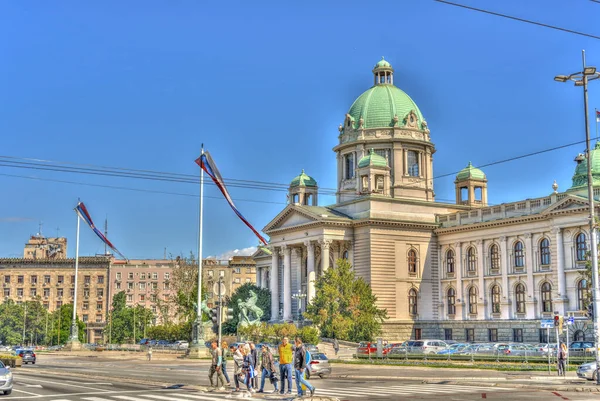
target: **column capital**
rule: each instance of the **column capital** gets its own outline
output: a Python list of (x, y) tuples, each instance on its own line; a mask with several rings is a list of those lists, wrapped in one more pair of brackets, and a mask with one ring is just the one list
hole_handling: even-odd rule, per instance
[(505, 236), (500, 236), (499, 239), (501, 242), (505, 242), (507, 241), (507, 237)]
[(304, 247), (305, 245), (308, 250), (314, 250), (314, 243), (312, 241), (308, 240), (307, 240), (305, 241), (304, 242)]
[(277, 253), (279, 247), (277, 246), (272, 245), (268, 245), (266, 248), (273, 253)]
[(295, 255), (296, 256), (302, 256), (302, 249), (298, 247), (293, 247), (295, 248), (291, 248), (293, 252)]
[(554, 234), (562, 234), (562, 228), (557, 226), (553, 226), (551, 229), (551, 233)]
[(525, 239), (531, 239), (532, 235), (531, 233), (525, 233), (524, 235)]
[(333, 241), (328, 239), (321, 239), (320, 241), (319, 239), (319, 243), (323, 249), (329, 249), (330, 248)]
[(482, 239), (478, 239), (475, 241), (477, 246), (481, 246), (483, 244), (483, 240)]
[(454, 248), (458, 250), (461, 249), (462, 242), (461, 244), (461, 242), (457, 242), (454, 244)]

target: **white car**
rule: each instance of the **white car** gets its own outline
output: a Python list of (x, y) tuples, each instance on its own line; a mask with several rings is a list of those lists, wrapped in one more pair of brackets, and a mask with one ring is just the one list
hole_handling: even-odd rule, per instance
[(179, 340), (174, 342), (173, 347), (177, 349), (187, 349), (189, 348), (189, 344), (187, 341)]

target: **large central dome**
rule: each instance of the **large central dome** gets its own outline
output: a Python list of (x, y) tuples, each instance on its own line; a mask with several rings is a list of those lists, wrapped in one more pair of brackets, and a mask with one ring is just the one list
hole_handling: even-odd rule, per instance
[(375, 67), (373, 71), (375, 75), (375, 85), (366, 91), (357, 98), (352, 105), (348, 113), (353, 122), (354, 128), (360, 128), (362, 123), (362, 128), (378, 128), (401, 127), (406, 126), (412, 110), (417, 123), (409, 125), (422, 129), (424, 119), (422, 114), (415, 102), (403, 91), (393, 84), (393, 68), (387, 61), (381, 60)]

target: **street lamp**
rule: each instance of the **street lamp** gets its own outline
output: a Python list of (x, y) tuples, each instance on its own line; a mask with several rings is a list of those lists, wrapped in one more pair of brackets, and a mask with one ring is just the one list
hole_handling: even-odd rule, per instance
[(301, 292), (301, 290), (298, 290), (298, 292), (292, 295), (292, 298), (297, 300), (298, 310), (298, 320), (301, 321), (302, 319), (302, 299), (306, 298), (307, 295), (306, 294)]
[[(587, 86), (589, 81), (599, 79), (600, 73), (596, 72), (596, 67), (586, 66), (585, 59), (585, 51), (582, 49), (582, 63), (583, 67), (582, 71), (571, 74), (567, 76), (563, 75), (559, 75), (554, 78), (555, 81), (562, 82), (573, 81), (576, 86), (583, 86), (586, 144), (587, 170), (587, 181), (589, 205), (590, 244), (592, 260), (592, 290), (593, 312), (593, 322), (595, 345), (599, 344), (600, 295), (599, 290), (598, 257), (596, 235), (593, 185), (591, 152), (589, 126), (588, 103), (588, 91)], [(600, 386), (600, 375), (597, 373), (600, 366), (600, 352), (596, 352), (596, 384)]]

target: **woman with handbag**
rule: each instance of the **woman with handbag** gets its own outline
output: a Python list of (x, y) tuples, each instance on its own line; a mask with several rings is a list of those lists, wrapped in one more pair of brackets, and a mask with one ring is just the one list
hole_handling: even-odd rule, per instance
[(235, 390), (236, 392), (240, 391), (240, 376), (243, 376), (243, 363), (244, 357), (242, 353), (238, 347), (231, 346), (230, 350), (233, 355), (234, 367), (234, 376)]
[(250, 346), (246, 343), (243, 348), (243, 353), (244, 357), (243, 364), (243, 370), (245, 374), (245, 381), (247, 388), (249, 392), (254, 393), (255, 389), (252, 386), (252, 380), (255, 376), (254, 365), (254, 361)]

